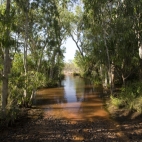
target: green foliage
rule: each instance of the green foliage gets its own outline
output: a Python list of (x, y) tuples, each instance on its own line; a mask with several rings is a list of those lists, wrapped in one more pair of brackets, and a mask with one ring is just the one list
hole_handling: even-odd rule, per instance
[(98, 75), (93, 78), (92, 76), (93, 79), (92, 79), (94, 83), (94, 85), (98, 85), (102, 84), (102, 81)]
[(64, 63), (64, 72), (70, 72), (75, 73), (73, 72), (78, 73), (80, 72), (80, 71), (78, 66), (76, 65), (75, 60), (71, 60), (66, 63)]
[[(10, 12), (7, 16), (6, 11), (6, 2), (0, 5), (0, 63), (0, 74), (3, 70), (3, 63), (4, 56), (3, 52), (4, 48), (9, 48), (9, 55), (12, 62), (12, 67), (8, 76), (9, 93), (8, 102), (8, 109), (7, 116), (9, 120), (10, 116), (12, 121), (16, 118), (16, 114), (14, 109), (25, 104), (31, 105), (33, 96), (37, 88), (45, 86), (52, 87), (58, 84), (61, 80), (63, 76), (61, 73), (63, 68), (63, 54), (65, 50), (60, 47), (68, 35), (70, 30), (70, 17), (72, 16), (67, 7), (65, 7), (61, 4), (62, 2), (68, 4), (69, 1), (58, 1), (46, 0), (38, 1), (40, 0), (28, 1), (25, 4), (23, 0), (21, 1), (17, 0), (15, 1), (11, 1), (10, 6)], [(67, 13), (71, 16), (66, 15)], [(27, 51), (25, 50), (27, 46)], [(24, 97), (24, 93), (26, 94)]]
[(50, 80), (46, 81), (46, 87), (51, 88), (53, 87), (57, 87), (58, 85), (58, 80), (54, 80), (48, 79)]
[[(23, 105), (23, 102), (25, 102), (30, 106), (32, 104), (32, 100), (31, 99), (32, 95), (35, 95), (32, 93), (36, 93), (35, 92), (38, 87), (42, 87), (45, 86), (45, 82), (46, 82), (44, 75), (38, 72), (33, 71), (29, 71), (25, 77), (22, 73), (20, 76), (16, 77), (11, 77), (9, 83), (10, 92), (9, 93), (9, 98), (10, 106), (19, 106)], [(26, 84), (27, 88), (26, 87), (27, 95), (26, 97), (22, 96), (24, 95), (25, 84), (25, 80), (26, 80)]]
[(13, 65), (12, 64), (12, 69), (11, 73), (16, 76), (18, 75), (16, 74), (23, 72), (23, 54), (16, 53), (14, 56)]
[[(72, 36), (72, 38), (75, 42), (78, 48), (75, 55), (75, 60), (69, 63), (65, 63), (65, 70), (79, 73), (83, 76), (90, 79), (94, 83), (98, 85), (104, 81), (104, 79), (109, 78), (108, 71), (110, 74), (110, 64), (113, 63), (115, 68), (115, 73), (117, 73), (117, 78), (118, 82), (121, 82), (123, 76), (123, 83), (126, 82), (126, 86), (117, 97), (111, 97), (112, 103), (118, 106), (123, 105), (131, 109), (135, 109), (141, 112), (141, 99), (142, 85), (138, 83), (127, 84), (128, 81), (138, 81), (140, 72), (141, 72), (140, 63), (138, 55), (138, 43), (141, 42), (141, 38), (142, 20), (141, 13), (142, 1), (133, 1), (127, 0), (121, 1), (93, 0), (95, 1), (83, 0), (83, 6), (77, 5), (75, 11), (69, 10), (73, 5), (71, 4), (74, 0), (60, 0), (62, 1), (54, 0), (37, 0), (24, 2), (24, 0), (17, 0), (15, 1), (11, 1), (10, 11), (7, 15), (6, 8), (6, 1), (0, 7), (0, 74), (3, 70), (4, 56), (4, 48), (8, 48), (9, 52), (10, 58), (13, 59), (11, 72), (9, 74), (9, 96), (8, 105), (12, 108), (15, 106), (24, 104), (23, 102), (31, 103), (31, 97), (39, 86), (45, 86), (45, 84), (49, 87), (56, 86), (62, 78), (63, 60), (64, 56), (63, 55), (65, 51), (61, 46), (68, 36)], [(15, 120), (14, 109), (9, 109), (8, 115), (11, 116), (13, 115)], [(27, 54), (23, 49), (27, 45)], [(23, 96), (25, 89), (27, 92), (27, 96)], [(101, 72), (100, 66), (103, 68)], [(28, 69), (24, 69), (25, 66)], [(134, 75), (137, 77), (132, 77)], [(17, 52), (21, 51), (21, 53)]]
[(6, 115), (5, 113), (6, 117), (4, 116), (3, 115), (2, 111), (0, 111), (0, 127), (10, 126), (14, 124), (15, 120), (17, 119), (20, 112), (21, 111), (17, 108), (13, 107), (7, 107), (6, 110)]
[(79, 51), (76, 51), (75, 55), (74, 62), (78, 69), (80, 74), (82, 75), (80, 76), (84, 76), (86, 69), (86, 60), (82, 58), (82, 57)]
[[(111, 102), (110, 102), (112, 106), (114, 106), (118, 108), (120, 108), (123, 104), (123, 99), (119, 98), (118, 98), (111, 96), (110, 98)], [(109, 103), (109, 105), (110, 105), (110, 104)]]
[(142, 112), (142, 83), (140, 82), (137, 82), (133, 83), (127, 84), (125, 88), (122, 88), (120, 94), (117, 95), (117, 97), (111, 96), (110, 98), (112, 106), (113, 105), (119, 108), (120, 107), (122, 106), (130, 110), (134, 110), (140, 112)]
[(134, 107), (132, 108), (138, 112), (142, 113), (142, 96), (140, 96), (133, 100), (134, 102), (132, 107)]
[[(10, 76), (9, 77), (9, 106), (13, 107), (18, 106), (22, 106), (24, 102), (25, 102), (30, 105), (32, 104), (32, 98), (31, 100), (32, 94), (33, 96), (35, 92), (38, 87), (42, 87), (45, 86), (46, 79), (43, 73), (38, 72), (34, 71), (28, 71), (26, 75), (24, 74), (23, 61), (23, 54), (19, 54), (17, 52), (14, 56), (11, 72)], [(27, 60), (29, 69), (31, 69), (33, 65), (32, 58), (31, 60), (30, 55)], [(26, 85), (27, 96), (25, 98), (24, 94), (24, 91)]]
[[(138, 65), (140, 64), (138, 54), (138, 40), (140, 43), (139, 33), (142, 26), (141, 22), (142, 18), (139, 16), (141, 12), (140, 11), (141, 2), (131, 2), (128, 0), (116, 2), (117, 1), (108, 1), (104, 0), (96, 1), (91, 1), (83, 0), (84, 7), (83, 24), (84, 24), (83, 31), (83, 38), (84, 36), (83, 46), (85, 42), (87, 48), (82, 48), (84, 49), (85, 59), (82, 61), (80, 60), (79, 55), (76, 54), (78, 65), (83, 66), (80, 68), (84, 69), (84, 72), (88, 71), (88, 68), (92, 67), (91, 69), (94, 71), (92, 65), (99, 69), (102, 64), (105, 69), (103, 73), (101, 78), (103, 83), (105, 75), (110, 71), (110, 65), (113, 61), (115, 68), (115, 72), (117, 75), (117, 79), (120, 83), (123, 75), (125, 81), (129, 80), (134, 71), (137, 75), (139, 71)], [(90, 60), (85, 60), (88, 58)]]
[[(136, 101), (140, 98), (141, 98), (142, 94), (142, 83), (140, 82), (134, 82), (136, 83), (131, 83), (127, 85), (126, 86), (124, 89), (123, 87), (120, 95), (124, 101), (124, 102), (127, 108), (128, 107), (129, 109), (133, 109), (137, 108), (138, 110), (138, 108), (134, 106), (138, 103), (139, 106), (140, 104), (141, 103)], [(142, 103), (141, 104), (142, 106)]]

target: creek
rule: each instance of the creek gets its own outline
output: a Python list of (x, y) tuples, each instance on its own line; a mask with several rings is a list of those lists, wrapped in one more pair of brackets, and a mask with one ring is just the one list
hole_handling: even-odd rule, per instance
[(109, 118), (108, 114), (105, 110), (103, 106), (103, 102), (101, 98), (99, 97), (100, 93), (97, 88), (94, 88), (94, 86), (90, 85), (88, 81), (83, 79), (78, 76), (74, 77), (70, 75), (69, 75), (65, 77), (65, 78), (61, 83), (63, 87), (54, 88), (50, 88), (38, 90), (35, 100), (35, 103), (36, 107), (44, 110), (44, 116), (45, 118), (49, 116), (49, 115), (53, 116), (57, 118), (61, 118), (68, 119), (72, 121), (83, 120), (87, 120), (92, 121), (97, 118), (100, 117), (105, 118)]

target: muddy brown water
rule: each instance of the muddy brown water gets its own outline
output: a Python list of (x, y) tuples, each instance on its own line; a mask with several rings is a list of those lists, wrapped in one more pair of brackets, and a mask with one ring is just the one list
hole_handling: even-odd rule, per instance
[(63, 87), (54, 88), (50, 88), (41, 90), (38, 91), (36, 97), (35, 105), (40, 108), (43, 108), (45, 117), (49, 115), (52, 115), (59, 118), (64, 118), (76, 121), (77, 120), (90, 120), (90, 121), (96, 118), (101, 117), (107, 118), (109, 117), (108, 113), (104, 110), (103, 106), (103, 102), (100, 98), (100, 92), (96, 91), (98, 90), (96, 89), (86, 81), (79, 77), (74, 77), (70, 75), (71, 76), (66, 76), (64, 80), (62, 81), (62, 85)]
[[(126, 136), (122, 133), (121, 129), (119, 126), (119, 124), (114, 121), (110, 119), (108, 112), (104, 109), (104, 105), (103, 101), (100, 97), (102, 94), (101, 90), (91, 85), (85, 80), (79, 77), (74, 77), (70, 75), (71, 76), (66, 76), (64, 80), (62, 81), (62, 85), (63, 87), (54, 88), (50, 88), (41, 90), (38, 91), (35, 100), (35, 105), (39, 108), (44, 110), (44, 118), (50, 119), (49, 118), (49, 116), (52, 116), (52, 118), (63, 120), (69, 120), (71, 124), (75, 125), (79, 123), (82, 126), (90, 123), (90, 128), (87, 129), (90, 131), (92, 131), (92, 135), (97, 134), (98, 136), (93, 139), (93, 141), (95, 140), (102, 141), (100, 138), (104, 137), (104, 140), (113, 141), (129, 141)], [(77, 139), (82, 140), (83, 140), (85, 135), (81, 137), (76, 134), (75, 134)], [(93, 133), (93, 129), (91, 128), (94, 124), (94, 129), (96, 129)], [(86, 129), (86, 125), (85, 128), (81, 128), (85, 131)], [(52, 128), (55, 124), (55, 120), (52, 126)], [(100, 133), (97, 132), (99, 131)]]

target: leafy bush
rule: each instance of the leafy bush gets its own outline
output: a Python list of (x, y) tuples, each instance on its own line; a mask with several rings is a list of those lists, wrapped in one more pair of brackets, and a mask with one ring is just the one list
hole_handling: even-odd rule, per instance
[(52, 88), (53, 87), (57, 87), (58, 85), (58, 80), (53, 80), (49, 79), (46, 83), (46, 87)]
[[(9, 98), (10, 107), (11, 106), (18, 106), (16, 105), (20, 106), (24, 105), (25, 102), (27, 105), (27, 106), (32, 104), (32, 99), (34, 94), (36, 90), (39, 86), (45, 86), (45, 79), (44, 75), (38, 72), (30, 71), (29, 71), (25, 77), (22, 73), (20, 76), (16, 77), (11, 76), (9, 83), (9, 91), (10, 89), (9, 95), (10, 93)], [(28, 95), (24, 96), (24, 90), (26, 90), (26, 94)]]
[(142, 112), (142, 83), (140, 82), (133, 82), (135, 83), (130, 83), (126, 85), (126, 87), (121, 88), (121, 92), (120, 93), (117, 97), (111, 96), (110, 101), (111, 99), (111, 104), (113, 104), (113, 105), (118, 107), (122, 106), (126, 106), (124, 107), (130, 110), (134, 110), (138, 112)]
[(134, 101), (133, 105), (133, 109), (137, 111), (138, 112), (142, 113), (142, 96), (137, 97)]
[[(8, 102), (6, 110), (6, 115), (5, 113), (4, 117), (2, 112), (0, 112), (0, 123), (6, 124), (13, 123), (17, 116), (19, 107), (24, 107), (22, 106), (28, 107), (32, 105), (32, 100), (34, 96), (35, 92), (39, 86), (45, 86), (46, 79), (45, 75), (39, 72), (33, 71), (28, 71), (26, 75), (24, 74), (23, 65), (23, 55), (19, 54), (15, 54), (14, 59), (12, 63), (12, 67), (11, 72), (9, 75), (9, 91)], [(24, 92), (26, 89), (26, 96), (24, 96)], [(1, 86), (0, 89), (1, 91)], [(0, 98), (1, 100), (1, 96)], [(1, 107), (0, 109), (1, 111)], [(6, 119), (3, 119), (4, 118)]]
[(20, 110), (18, 108), (14, 107), (7, 107), (6, 111), (6, 115), (5, 113), (6, 117), (4, 116), (3, 115), (2, 111), (0, 111), (0, 126), (3, 127), (1, 126), (6, 126), (13, 125), (18, 116), (20, 112)]
[(123, 104), (124, 103), (122, 99), (121, 98), (117, 98), (112, 96), (110, 97), (111, 101), (111, 105), (116, 106), (118, 108), (120, 108)]

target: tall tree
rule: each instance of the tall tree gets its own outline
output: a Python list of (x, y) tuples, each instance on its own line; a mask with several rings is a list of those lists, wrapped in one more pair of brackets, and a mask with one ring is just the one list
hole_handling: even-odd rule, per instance
[(10, 25), (9, 21), (10, 17), (10, 2), (12, 1), (8, 0), (6, 1), (6, 5), (5, 16), (4, 27), (6, 31), (5, 32), (6, 43), (7, 44), (3, 45), (4, 49), (4, 56), (3, 67), (2, 82), (2, 110), (4, 113), (5, 114), (6, 107), (7, 103), (8, 95), (8, 75), (10, 72), (10, 60), (11, 62), (10, 57), (9, 51), (10, 49), (10, 30), (9, 25)]

